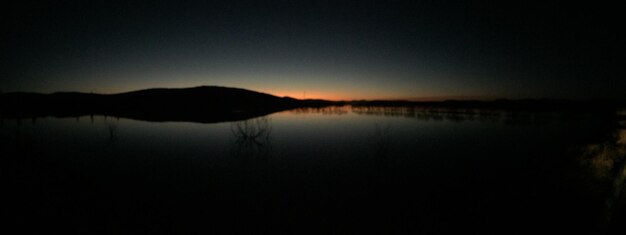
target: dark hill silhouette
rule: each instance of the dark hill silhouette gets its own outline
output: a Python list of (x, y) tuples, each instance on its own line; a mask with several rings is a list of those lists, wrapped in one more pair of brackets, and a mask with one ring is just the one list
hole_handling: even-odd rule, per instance
[(459, 101), (453, 100), (434, 102), (421, 102), (397, 100), (362, 100), (352, 101), (302, 100), (286, 97), (278, 97), (268, 94), (243, 89), (213, 86), (203, 86), (199, 87), (170, 89), (162, 88), (156, 88), (116, 94), (100, 94), (73, 92), (59, 92), (48, 94), (16, 92), (0, 94), (0, 117), (7, 118), (32, 118), (50, 116), (64, 117), (90, 115), (103, 115), (128, 118), (151, 121), (175, 121), (216, 122), (241, 120), (285, 110), (297, 108), (318, 107), (337, 105), (350, 105), (356, 107), (411, 107), (430, 108), (434, 111), (441, 110), (456, 110), (456, 112), (465, 112), (469, 110), (502, 110), (514, 112), (557, 112), (573, 114), (614, 114), (615, 110), (626, 107), (623, 102), (607, 101), (579, 101), (548, 99), (509, 100), (503, 99), (492, 101)]
[(267, 94), (243, 89), (212, 86), (199, 87), (172, 89), (156, 88), (109, 95), (88, 93), (70, 92), (58, 92), (50, 94), (28, 93), (19, 92), (15, 93), (7, 93), (0, 95), (0, 111), (3, 117), (24, 118), (28, 117), (57, 116), (105, 115), (152, 121), (178, 121), (215, 122), (245, 119), (293, 108), (329, 105), (331, 102), (299, 100), (287, 97), (278, 97)]

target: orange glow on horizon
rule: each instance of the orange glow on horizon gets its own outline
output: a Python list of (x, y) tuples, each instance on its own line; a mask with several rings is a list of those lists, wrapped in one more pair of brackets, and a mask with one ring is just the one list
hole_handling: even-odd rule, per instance
[[(459, 100), (494, 100), (502, 97), (491, 96), (469, 95), (435, 95), (431, 93), (422, 93), (411, 95), (412, 92), (404, 92), (384, 91), (381, 89), (341, 89), (338, 87), (327, 89), (312, 89), (310, 88), (305, 91), (284, 87), (279, 88), (275, 87), (269, 87), (266, 85), (257, 85), (243, 86), (239, 84), (221, 84), (216, 86), (232, 87), (236, 87), (269, 94), (280, 97), (289, 97), (297, 99), (320, 99), (334, 101), (371, 100), (396, 100), (419, 101), (427, 102), (432, 101)], [(91, 92), (105, 94), (113, 94), (145, 89), (147, 88), (138, 84), (130, 84), (132, 85), (121, 86), (99, 87), (95, 89), (77, 89)], [(187, 84), (171, 84), (166, 83), (152, 86), (158, 88), (186, 88), (198, 86), (203, 86), (208, 84), (197, 84), (193, 83)]]
[(335, 94), (328, 92), (294, 92), (282, 91), (279, 91), (275, 92), (267, 92), (270, 94), (281, 97), (289, 97), (297, 99), (320, 99), (336, 101), (349, 100), (353, 100), (354, 95), (346, 94)]
[(264, 92), (266, 93), (280, 97), (289, 97), (297, 99), (320, 99), (334, 101), (368, 100), (400, 100), (424, 102), (431, 102), (450, 100), (494, 100), (500, 98), (493, 96), (416, 96), (412, 97), (404, 96), (384, 95), (380, 94), (376, 95), (369, 95), (356, 92), (352, 93), (347, 93), (349, 92), (339, 94), (332, 92), (301, 92), (279, 91), (273, 92)]

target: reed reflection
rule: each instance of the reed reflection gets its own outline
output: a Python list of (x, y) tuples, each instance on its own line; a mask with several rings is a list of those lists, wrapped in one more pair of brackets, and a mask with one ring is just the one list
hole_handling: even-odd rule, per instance
[(390, 142), (391, 124), (387, 123), (388, 124), (382, 124), (374, 123), (374, 131), (372, 140), (372, 144), (374, 156), (375, 161), (377, 166), (386, 169), (391, 164), (393, 160), (393, 156), (390, 156), (389, 152), (390, 148)]
[(288, 112), (295, 114), (313, 114), (334, 115), (341, 115), (348, 114), (350, 110), (350, 106), (328, 106), (324, 107), (314, 107), (300, 108), (289, 110)]
[(106, 120), (105, 118), (105, 124), (107, 131), (108, 135), (108, 139), (107, 143), (109, 144), (113, 144), (118, 141), (118, 125), (119, 119), (113, 120), (114, 119)]
[(270, 135), (272, 131), (271, 119), (267, 117), (260, 117), (231, 123), (231, 132), (234, 139), (231, 152), (234, 157), (242, 159), (245, 161), (252, 160), (259, 162), (268, 162), (270, 154), (272, 148)]
[[(424, 106), (351, 106), (349, 109), (353, 112), (360, 115), (368, 115), (398, 117), (403, 117), (425, 121), (434, 121), (439, 122), (444, 121), (448, 121), (457, 123), (469, 121), (491, 122), (496, 123), (496, 122), (503, 123), (510, 125), (540, 125), (552, 123), (558, 120), (563, 119), (565, 114), (560, 114), (552, 112), (540, 112), (518, 111), (491, 109), (457, 108), (436, 107)], [(568, 114), (567, 118), (575, 117), (576, 115)]]
[(364, 115), (375, 115), (397, 117), (404, 117), (417, 119), (423, 121), (452, 121), (454, 122), (471, 121), (476, 117), (483, 117), (487, 120), (499, 121), (499, 118), (494, 118), (500, 116), (499, 111), (492, 111), (469, 109), (449, 109), (437, 107), (401, 106), (397, 107), (391, 106), (352, 106), (351, 109), (354, 113)]

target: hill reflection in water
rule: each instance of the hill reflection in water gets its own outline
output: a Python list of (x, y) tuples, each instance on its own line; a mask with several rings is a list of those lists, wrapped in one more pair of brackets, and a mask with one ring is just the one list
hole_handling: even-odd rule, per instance
[(436, 233), (456, 230), (460, 226), (469, 233), (533, 232), (538, 230), (560, 232), (617, 233), (626, 213), (623, 189), (623, 128), (618, 125), (620, 118), (610, 118), (604, 115), (568, 114), (553, 112), (516, 112), (497, 110), (451, 110), (443, 108), (337, 106), (320, 108), (295, 109), (246, 120), (220, 123), (169, 122), (150, 122), (94, 115), (66, 118), (3, 119), (0, 129), (0, 150), (3, 157), (2, 172), (7, 180), (5, 195), (10, 203), (2, 213), (11, 214), (11, 223), (23, 226), (26, 231), (32, 222), (70, 231), (103, 233), (228, 231), (233, 232), (288, 233), (313, 232), (317, 233), (366, 232), (395, 233)]

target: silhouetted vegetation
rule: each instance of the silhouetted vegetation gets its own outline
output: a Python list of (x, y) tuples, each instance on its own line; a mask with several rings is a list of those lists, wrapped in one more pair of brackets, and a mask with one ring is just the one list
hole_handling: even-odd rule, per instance
[(311, 113), (327, 115), (341, 115), (348, 114), (350, 109), (348, 106), (338, 106), (337, 105), (333, 106), (313, 107), (298, 108), (290, 110), (289, 112), (297, 114), (311, 114)]
[(623, 214), (615, 215), (615, 212), (622, 212), (626, 206), (624, 203), (624, 187), (626, 180), (626, 127), (621, 127), (610, 137), (602, 143), (596, 143), (588, 145), (582, 148), (583, 153), (580, 158), (580, 163), (589, 175), (588, 181), (597, 192), (606, 197), (604, 205), (604, 221), (599, 221), (606, 226), (612, 226), (615, 219), (622, 219)]
[(470, 100), (464, 101), (452, 100), (428, 102), (396, 101), (353, 101), (348, 103), (354, 107), (394, 107), (398, 108), (403, 107), (418, 107), (422, 109), (436, 110), (437, 109), (465, 113), (481, 111), (484, 112), (565, 112), (574, 113), (602, 113), (609, 112), (613, 113), (620, 108), (626, 107), (626, 103), (617, 101), (600, 100), (580, 101), (553, 99), (529, 99), (515, 100), (500, 99), (491, 101), (480, 101)]

